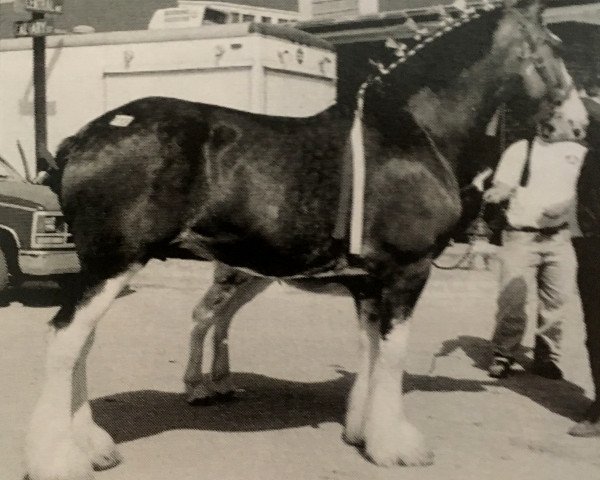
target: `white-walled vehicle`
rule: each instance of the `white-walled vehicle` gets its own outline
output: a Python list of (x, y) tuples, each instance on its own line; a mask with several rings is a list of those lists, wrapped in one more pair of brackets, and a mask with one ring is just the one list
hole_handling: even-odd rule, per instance
[(0, 298), (4, 295), (10, 286), (18, 286), (22, 281), (33, 278), (53, 278), (79, 272), (79, 263), (72, 237), (64, 220), (56, 195), (46, 186), (36, 184), (22, 177), (7, 161), (0, 157)]
[[(46, 37), (48, 150), (53, 153), (61, 140), (71, 135), (92, 119), (115, 107), (144, 96), (166, 96), (218, 105), (256, 113), (291, 116), (308, 116), (326, 108), (336, 101), (336, 56), (331, 44), (310, 34), (287, 26), (264, 22), (261, 14), (258, 23), (234, 23), (235, 19), (244, 19), (244, 6), (236, 6), (238, 12), (228, 11), (226, 2), (180, 1), (181, 9), (198, 11), (200, 20), (212, 15), (208, 3), (228, 17), (225, 24), (211, 25), (205, 21), (183, 28), (160, 28), (144, 30), (60, 35)], [(0, 65), (11, 68), (0, 68), (0, 154), (8, 159), (18, 159), (17, 140), (22, 143), (30, 172), (35, 172), (32, 64), (32, 43), (30, 38), (0, 39)], [(272, 20), (283, 20), (272, 13)]]
[(193, 28), (204, 25), (238, 23), (254, 22), (280, 24), (288, 24), (298, 21), (298, 13), (295, 11), (275, 9), (227, 2), (196, 0), (180, 0), (177, 7), (159, 9), (153, 15), (147, 28), (153, 29)]

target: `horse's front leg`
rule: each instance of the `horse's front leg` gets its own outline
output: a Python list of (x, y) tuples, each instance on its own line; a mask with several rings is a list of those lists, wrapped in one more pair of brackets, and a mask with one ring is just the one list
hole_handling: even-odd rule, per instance
[[(89, 282), (83, 293), (64, 305), (51, 322), (46, 357), (46, 377), (42, 392), (32, 415), (26, 440), (26, 466), (29, 480), (87, 480), (93, 478), (93, 468), (103, 468), (102, 462), (96, 463), (103, 453), (93, 451), (94, 446), (101, 447), (104, 452), (110, 452), (111, 459), (119, 461), (111, 438), (93, 422), (87, 399), (85, 372), (85, 361), (93, 340), (93, 333), (98, 321), (131, 277), (141, 266), (136, 266), (107, 280)], [(75, 411), (78, 418), (72, 418)]]
[(408, 345), (410, 319), (415, 305), (426, 282), (430, 268), (430, 259), (423, 260), (402, 267), (400, 273), (383, 287), (379, 307), (379, 334), (378, 345), (370, 379), (369, 397), (366, 405), (364, 423), (365, 451), (368, 457), (377, 465), (388, 466), (395, 464), (412, 465), (427, 465), (433, 463), (433, 455), (426, 447), (421, 434), (405, 417), (403, 406), (402, 380)]
[[(216, 263), (213, 284), (203, 298), (195, 308), (193, 314), (193, 324), (190, 341), (190, 354), (184, 378), (189, 403), (194, 404), (210, 403), (214, 397), (230, 397), (235, 391), (235, 387), (231, 381), (229, 363), (228, 334), (230, 324), (236, 312), (244, 305), (250, 301), (270, 284), (271, 280), (250, 275), (230, 267)], [(214, 325), (213, 344), (214, 342), (212, 369), (210, 378), (206, 378), (202, 371), (203, 350), (206, 334)]]
[(367, 407), (370, 400), (371, 378), (373, 367), (379, 348), (379, 322), (378, 307), (379, 299), (369, 298), (360, 298), (360, 291), (354, 295), (359, 324), (359, 340), (360, 362), (355, 381), (349, 395), (345, 421), (344, 439), (347, 443), (358, 446), (363, 446), (365, 441), (365, 424)]

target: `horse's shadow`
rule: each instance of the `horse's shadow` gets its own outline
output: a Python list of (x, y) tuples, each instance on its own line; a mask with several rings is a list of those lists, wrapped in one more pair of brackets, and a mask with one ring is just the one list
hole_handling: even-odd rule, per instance
[[(36, 308), (43, 308), (60, 306), (65, 303), (68, 297), (67, 292), (58, 282), (50, 280), (29, 280), (19, 287), (9, 289), (0, 299), (0, 308), (10, 306), (12, 302), (17, 302), (27, 307)], [(129, 295), (136, 291), (128, 286), (118, 295), (121, 297)]]
[[(560, 381), (550, 380), (522, 371), (517, 370), (511, 375), (504, 379), (484, 381), (480, 383), (483, 388), (494, 385), (501, 386), (530, 399), (541, 406), (554, 413), (574, 421), (579, 421), (582, 414), (592, 401), (585, 396), (585, 390), (574, 383), (564, 380)], [(487, 371), (491, 358), (491, 347), (490, 342), (482, 338), (470, 336), (460, 336), (456, 338), (444, 341), (440, 350), (434, 357), (445, 357), (460, 348), (473, 362), (473, 367)], [(527, 366), (530, 362), (528, 355), (530, 349), (521, 348), (515, 357), (516, 363)]]
[[(337, 378), (320, 382), (301, 382), (274, 378), (252, 373), (233, 373), (233, 380), (240, 390), (234, 400), (202, 407), (188, 405), (182, 393), (147, 390), (120, 393), (92, 400), (95, 420), (108, 431), (118, 443), (155, 435), (169, 430), (201, 430), (231, 432), (263, 431), (311, 426), (316, 428), (323, 423), (343, 423), (346, 397), (355, 375), (339, 368)], [(496, 382), (425, 375), (405, 374), (404, 393), (413, 391), (460, 392), (481, 392)], [(554, 397), (555, 388), (544, 396), (537, 389), (523, 386), (522, 391), (553, 411), (564, 412), (575, 411), (581, 402), (582, 394), (566, 387), (558, 388), (565, 394)], [(578, 399), (567, 403), (567, 392)], [(551, 390), (544, 384), (546, 390)]]
[(344, 394), (350, 386), (351, 378), (347, 372), (340, 372), (341, 376), (335, 379), (322, 382), (311, 383), (297, 382), (250, 373), (233, 373), (232, 378), (239, 390), (233, 400), (205, 406), (189, 406), (183, 393), (146, 390), (120, 393), (92, 400), (95, 420), (108, 431), (118, 443), (154, 435), (166, 431), (181, 429), (190, 429), (214, 431), (237, 432), (272, 430), (305, 426), (317, 427), (321, 422), (337, 422), (343, 415)]

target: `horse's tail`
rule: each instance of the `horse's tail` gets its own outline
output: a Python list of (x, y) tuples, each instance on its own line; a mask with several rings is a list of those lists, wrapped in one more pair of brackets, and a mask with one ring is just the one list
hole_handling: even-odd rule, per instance
[(74, 137), (71, 136), (64, 139), (58, 147), (56, 157), (54, 157), (52, 162), (48, 162), (46, 174), (43, 178), (41, 183), (47, 186), (56, 194), (60, 197), (63, 172), (66, 164), (69, 153), (74, 145)]

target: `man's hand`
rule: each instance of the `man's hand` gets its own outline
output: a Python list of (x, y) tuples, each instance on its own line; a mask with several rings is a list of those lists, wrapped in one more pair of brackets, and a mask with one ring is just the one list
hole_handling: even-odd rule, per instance
[(484, 190), (484, 182), (493, 174), (493, 170), (492, 169), (488, 167), (476, 175), (473, 179), (471, 183), (479, 192), (483, 192)]
[(484, 201), (488, 203), (499, 203), (510, 198), (514, 192), (515, 188), (504, 183), (497, 183), (485, 192), (484, 191), (483, 197)]
[(542, 213), (542, 219), (540, 219), (541, 224), (545, 221), (552, 220), (567, 219), (571, 210), (574, 206), (574, 199), (572, 198), (561, 202), (559, 202), (545, 208)]

